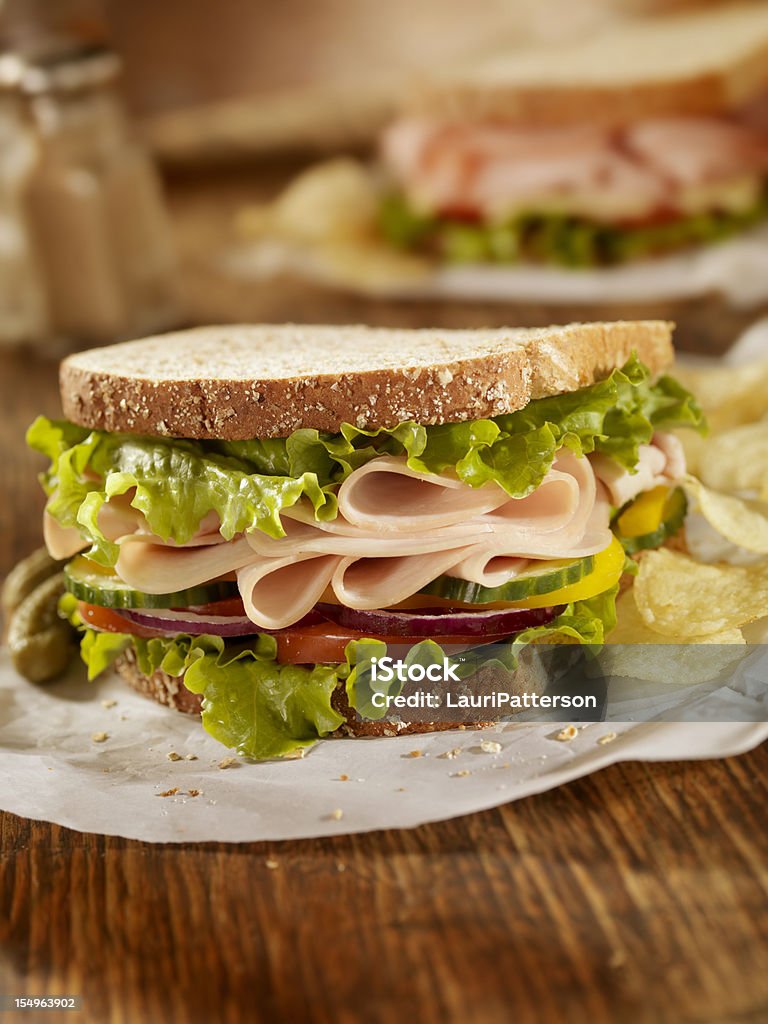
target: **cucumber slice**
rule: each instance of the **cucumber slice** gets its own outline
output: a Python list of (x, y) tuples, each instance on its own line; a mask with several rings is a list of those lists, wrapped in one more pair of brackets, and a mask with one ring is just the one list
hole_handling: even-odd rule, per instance
[(133, 590), (117, 576), (104, 569), (83, 556), (78, 556), (64, 568), (65, 588), (79, 600), (106, 608), (181, 608), (208, 603), (237, 596), (239, 592), (236, 582), (223, 580), (215, 581), (170, 594), (148, 594)]
[(682, 528), (687, 510), (687, 501), (683, 488), (675, 488), (670, 493), (664, 505), (661, 522), (656, 530), (639, 536), (627, 537), (623, 536), (618, 528), (614, 527), (617, 536), (627, 555), (632, 555), (642, 550), (658, 548)]
[(579, 559), (551, 561), (521, 575), (498, 587), (485, 587), (479, 584), (448, 576), (440, 576), (419, 592), (462, 602), (484, 604), (498, 602), (514, 602), (556, 591), (564, 587), (578, 582), (593, 571), (595, 562), (594, 556), (587, 556)]

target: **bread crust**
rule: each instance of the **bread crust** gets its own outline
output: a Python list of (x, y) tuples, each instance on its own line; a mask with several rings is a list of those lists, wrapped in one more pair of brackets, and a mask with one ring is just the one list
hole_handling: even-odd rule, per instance
[(743, 106), (768, 86), (768, 10), (763, 3), (722, 4), (715, 9), (652, 15), (606, 25), (602, 31), (557, 44), (495, 54), (458, 69), (454, 67), (419, 83), (413, 90), (408, 110), (432, 116), (463, 120), (502, 120), (506, 123), (545, 126), (580, 124), (620, 125), (641, 119), (670, 116), (718, 116)]
[(671, 324), (664, 321), (616, 321), (529, 329), (509, 328), (466, 330), (430, 329), (415, 330), (353, 326), (239, 325), (199, 328), (78, 353), (63, 360), (60, 373), (61, 404), (68, 419), (87, 428), (149, 435), (228, 440), (282, 437), (301, 427), (336, 432), (344, 421), (370, 430), (413, 419), (426, 425), (495, 416), (521, 409), (531, 400), (588, 386), (625, 362), (634, 349), (655, 375), (672, 362)]

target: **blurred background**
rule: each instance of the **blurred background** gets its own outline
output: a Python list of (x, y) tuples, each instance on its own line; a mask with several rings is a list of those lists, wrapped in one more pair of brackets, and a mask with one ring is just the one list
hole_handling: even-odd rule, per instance
[[(480, 0), (469, 6), (464, 0), (388, 0), (286, 0), (279, 4), (239, 0), (0, 0), (0, 337), (5, 343), (76, 347), (211, 320), (312, 319), (410, 322), (445, 318), (433, 305), (420, 311), (389, 301), (369, 306), (351, 294), (321, 288), (309, 279), (279, 290), (232, 258), (252, 207), (270, 199), (311, 162), (337, 154), (373, 155), (377, 133), (391, 118), (414, 76), (502, 49), (521, 53), (530, 43), (585, 38), (613, 22), (715, 5), (671, 0)], [(519, 318), (523, 314), (483, 308), (456, 313), (462, 323)]]

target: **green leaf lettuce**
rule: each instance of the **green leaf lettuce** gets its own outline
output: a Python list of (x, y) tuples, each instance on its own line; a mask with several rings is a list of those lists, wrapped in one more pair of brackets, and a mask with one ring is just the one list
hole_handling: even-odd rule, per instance
[(244, 531), (261, 530), (276, 538), (284, 534), (279, 513), (306, 497), (318, 520), (333, 519), (337, 513), (336, 492), (340, 483), (356, 468), (383, 454), (404, 455), (413, 470), (430, 473), (452, 473), (474, 488), (493, 480), (515, 498), (528, 494), (541, 483), (563, 445), (580, 455), (601, 450), (632, 470), (641, 444), (649, 442), (655, 430), (681, 426), (702, 427), (702, 413), (690, 394), (669, 376), (651, 383), (647, 369), (634, 357), (601, 382), (574, 392), (535, 400), (522, 410), (496, 418), (429, 426), (406, 421), (391, 429), (366, 431), (344, 423), (336, 436), (304, 428), (283, 439), (224, 442), (158, 438), (90, 430), (40, 417), (29, 428), (27, 442), (50, 459), (50, 467), (40, 478), (48, 496), (47, 511), (64, 527), (76, 527), (91, 546), (88, 556), (107, 567), (115, 564), (118, 546), (104, 535), (99, 523), (99, 510), (113, 497), (129, 494), (131, 505), (143, 513), (150, 531), (163, 539), (186, 544), (209, 512), (218, 514), (221, 533), (227, 540)]

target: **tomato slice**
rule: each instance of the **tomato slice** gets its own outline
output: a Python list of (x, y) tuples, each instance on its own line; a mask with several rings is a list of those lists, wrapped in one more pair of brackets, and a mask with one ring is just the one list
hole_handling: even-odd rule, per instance
[[(293, 664), (344, 663), (347, 644), (351, 641), (365, 639), (377, 639), (389, 645), (410, 647), (424, 641), (425, 637), (393, 636), (375, 636), (328, 623), (320, 623), (303, 627), (289, 627), (274, 634), (277, 645), (276, 661), (283, 664)], [(455, 636), (440, 638), (444, 644), (473, 647), (507, 638), (506, 634), (501, 636), (487, 636), (482, 638), (465, 636)]]
[(197, 605), (176, 609), (182, 611), (188, 611), (198, 615), (204, 615), (242, 617), (246, 614), (242, 599), (239, 597), (232, 597), (201, 605)]
[[(322, 622), (311, 625), (288, 627), (273, 634), (277, 644), (276, 660), (282, 664), (312, 665), (317, 664), (342, 664), (345, 660), (345, 650), (350, 641), (365, 639), (379, 639), (388, 645), (411, 646), (424, 641), (425, 637), (393, 636), (380, 636), (372, 637), (368, 634), (339, 626), (329, 622)], [(137, 624), (115, 611), (79, 601), (79, 610), (84, 622), (97, 630), (119, 633), (128, 633), (145, 638), (169, 637), (169, 630), (155, 629)], [(442, 638), (443, 643), (472, 647), (506, 638), (503, 636), (487, 636), (482, 638), (465, 636)], [(216, 602), (207, 608), (220, 607), (229, 602)]]
[(95, 605), (79, 602), (79, 611), (85, 624), (101, 631), (120, 633), (127, 633), (146, 638), (162, 636), (167, 636), (169, 632), (139, 625), (122, 616), (117, 612)]

